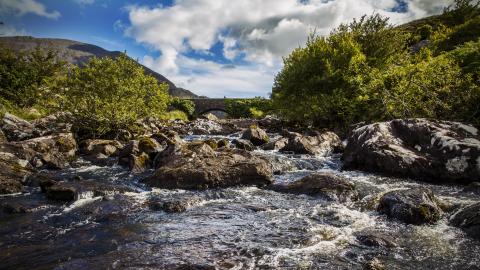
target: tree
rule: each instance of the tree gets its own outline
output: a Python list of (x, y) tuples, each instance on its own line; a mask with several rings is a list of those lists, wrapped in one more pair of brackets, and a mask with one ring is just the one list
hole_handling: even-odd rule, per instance
[(92, 58), (82, 67), (74, 67), (70, 70), (62, 84), (59, 84), (57, 95), (57, 103), (61, 109), (72, 113), (75, 120), (75, 128), (80, 135), (95, 137), (101, 136), (116, 137), (121, 129), (132, 129), (134, 122), (139, 119), (149, 116), (160, 117), (166, 112), (169, 97), (167, 93), (168, 85), (159, 83), (154, 77), (145, 74), (143, 68), (123, 53), (116, 58)]
[(34, 106), (40, 101), (49, 82), (57, 77), (60, 72), (64, 70), (66, 64), (57, 57), (57, 52), (37, 47), (31, 51), (22, 51), (16, 52), (7, 48), (0, 48), (0, 97), (11, 102), (17, 106), (23, 108)]

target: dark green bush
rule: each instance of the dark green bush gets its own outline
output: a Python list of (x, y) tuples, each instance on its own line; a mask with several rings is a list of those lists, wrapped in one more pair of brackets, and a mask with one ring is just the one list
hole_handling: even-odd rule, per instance
[(228, 99), (225, 101), (226, 105), (226, 110), (230, 118), (263, 118), (267, 114), (272, 113), (272, 103), (270, 99), (260, 98), (262, 97), (257, 97), (253, 99)]
[(169, 106), (169, 110), (178, 110), (184, 112), (189, 118), (193, 116), (195, 112), (195, 103), (190, 100), (182, 99), (177, 97), (173, 97), (170, 99)]

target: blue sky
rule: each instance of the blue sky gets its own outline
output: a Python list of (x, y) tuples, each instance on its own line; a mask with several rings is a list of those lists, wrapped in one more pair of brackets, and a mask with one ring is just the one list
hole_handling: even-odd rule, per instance
[(167, 77), (177, 85), (191, 90), (198, 94), (213, 97), (242, 97), (267, 96), (271, 92), (274, 76), (282, 67), (282, 58), (294, 48), (303, 45), (307, 36), (314, 28), (318, 34), (327, 34), (339, 24), (367, 14), (379, 13), (390, 18), (392, 23), (397, 24), (439, 13), (452, 0), (234, 0), (154, 0), (134, 1), (112, 0), (0, 0), (0, 35), (29, 35), (37, 37), (64, 38), (97, 45), (109, 50), (127, 51), (130, 56)]

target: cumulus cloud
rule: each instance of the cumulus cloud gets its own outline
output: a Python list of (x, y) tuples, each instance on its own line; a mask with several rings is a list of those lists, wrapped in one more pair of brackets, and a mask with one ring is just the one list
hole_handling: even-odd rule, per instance
[(39, 16), (45, 17), (51, 19), (57, 19), (62, 15), (57, 11), (48, 11), (46, 7), (42, 4), (34, 0), (0, 0), (0, 13), (7, 14), (13, 14), (18, 16), (22, 16), (29, 13), (35, 14)]
[[(256, 86), (243, 85), (245, 90), (266, 88), (256, 94), (270, 91), (273, 80), (274, 68), (280, 67), (281, 58), (287, 55), (293, 49), (304, 44), (309, 33), (314, 30), (318, 34), (325, 35), (341, 23), (350, 21), (363, 15), (376, 13), (390, 17), (392, 23), (398, 24), (441, 12), (441, 10), (453, 0), (403, 0), (407, 4), (402, 12), (398, 12), (399, 0), (311, 0), (307, 1), (293, 0), (246, 0), (240, 1), (218, 0), (176, 0), (173, 6), (141, 6), (135, 5), (127, 7), (129, 14), (129, 23), (124, 30), (126, 35), (154, 50), (160, 51), (161, 55), (156, 60), (149, 56), (144, 59), (144, 63), (188, 88), (207, 94), (210, 86), (219, 86), (219, 80), (223, 83), (241, 83), (237, 74), (250, 75), (257, 73), (263, 75), (251, 77), (258, 80)], [(233, 62), (242, 61), (242, 65), (233, 70), (225, 70), (219, 63), (190, 59), (185, 56), (193, 52), (203, 54), (219, 43), (223, 44), (222, 57)], [(196, 61), (205, 72), (194, 72), (187, 66), (188, 60)], [(206, 82), (209, 78), (213, 80), (210, 84)], [(234, 89), (229, 85), (222, 88)], [(216, 79), (212, 74), (222, 76)], [(270, 72), (267, 77), (264, 72)], [(226, 76), (232, 76), (230, 81)]]

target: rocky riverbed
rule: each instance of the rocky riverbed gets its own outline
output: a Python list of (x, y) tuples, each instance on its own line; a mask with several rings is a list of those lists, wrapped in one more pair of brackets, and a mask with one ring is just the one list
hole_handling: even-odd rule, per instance
[(280, 122), (271, 118), (253, 123), (244, 120), (218, 121), (200, 119), (191, 123), (175, 123), (161, 124), (151, 120), (143, 121), (144, 134), (127, 134), (123, 140), (79, 140), (70, 130), (65, 117), (59, 115), (29, 122), (7, 114), (2, 121), (0, 137), (0, 269), (426, 269), (480, 269), (480, 144), (478, 130), (463, 124), (420, 119), (400, 120), (363, 126), (353, 130), (348, 138), (340, 138), (332, 132), (310, 130), (300, 133), (284, 130)]

